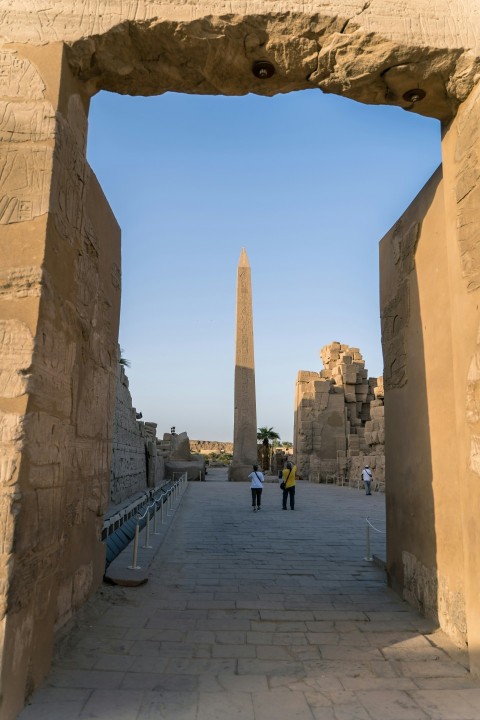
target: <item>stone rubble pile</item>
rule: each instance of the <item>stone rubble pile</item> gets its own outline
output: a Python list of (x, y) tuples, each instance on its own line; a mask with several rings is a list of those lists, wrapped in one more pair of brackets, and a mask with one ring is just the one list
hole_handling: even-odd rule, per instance
[(320, 354), (324, 367), (320, 372), (300, 371), (297, 379), (295, 429), (295, 455), (301, 476), (312, 481), (345, 483), (358, 487), (363, 465), (369, 464), (373, 471), (375, 489), (383, 490), (385, 481), (384, 436), (383, 378), (369, 378), (360, 349), (334, 341), (321, 349)]

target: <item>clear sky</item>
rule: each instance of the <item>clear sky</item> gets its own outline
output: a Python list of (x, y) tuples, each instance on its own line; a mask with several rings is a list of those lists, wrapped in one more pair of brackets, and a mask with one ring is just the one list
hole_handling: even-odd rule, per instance
[(273, 426), (284, 440), (292, 440), (294, 388), (298, 370), (321, 370), (320, 347), (334, 340), (360, 347), (371, 376), (382, 375), (378, 288), (378, 242), (407, 207), (440, 163), (440, 123), (395, 108), (366, 106), (314, 90), (273, 97), (208, 97), (167, 94), (153, 98), (133, 98), (101, 93), (93, 99), (90, 114), (88, 156), (122, 229), (122, 301), (120, 343), (131, 366), (128, 372), (134, 404), (146, 420), (157, 422), (159, 437), (173, 425), (194, 439), (232, 440), (236, 271), (242, 245), (247, 251), (252, 269), (258, 425)]

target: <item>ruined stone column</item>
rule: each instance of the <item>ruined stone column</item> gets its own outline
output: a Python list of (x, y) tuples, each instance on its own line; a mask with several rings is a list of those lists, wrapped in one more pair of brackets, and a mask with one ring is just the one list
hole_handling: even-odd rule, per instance
[(234, 447), (232, 464), (229, 473), (229, 481), (239, 481), (246, 480), (252, 469), (252, 465), (257, 462), (257, 432), (254, 355), (253, 320), (252, 305), (251, 272), (246, 250), (242, 249), (237, 272), (236, 348), (235, 373)]

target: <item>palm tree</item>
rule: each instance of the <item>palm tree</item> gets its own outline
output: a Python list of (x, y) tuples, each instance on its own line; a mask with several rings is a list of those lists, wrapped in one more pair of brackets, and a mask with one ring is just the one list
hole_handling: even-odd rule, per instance
[(267, 471), (270, 467), (271, 462), (270, 441), (280, 440), (279, 434), (273, 430), (273, 426), (269, 428), (265, 426), (258, 428), (257, 439), (262, 441), (263, 448), (262, 449), (262, 469)]

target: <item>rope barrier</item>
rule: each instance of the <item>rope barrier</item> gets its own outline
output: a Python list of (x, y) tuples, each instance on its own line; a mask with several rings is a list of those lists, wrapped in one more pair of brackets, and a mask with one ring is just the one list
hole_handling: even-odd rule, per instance
[(373, 525), (370, 521), (368, 517), (366, 517), (366, 521), (371, 528), (375, 531), (382, 534), (386, 534), (384, 530), (380, 530)]
[(380, 530), (373, 525), (370, 521), (368, 517), (366, 517), (365, 534), (365, 545), (366, 547), (364, 560), (370, 562), (373, 560), (371, 553), (370, 538), (370, 528), (371, 528), (378, 533), (385, 534), (385, 531)]
[(133, 558), (132, 565), (128, 565), (129, 569), (138, 570), (142, 569), (138, 564), (139, 524), (146, 517), (145, 543), (142, 547), (147, 550), (153, 548), (149, 545), (150, 527), (150, 512), (154, 507), (154, 535), (160, 535), (157, 531), (156, 515), (158, 507), (158, 503), (161, 502), (161, 523), (164, 524), (164, 504), (167, 503), (167, 516), (169, 515), (169, 511), (173, 509), (173, 504), (175, 500), (179, 500), (186, 487), (188, 479), (188, 475), (185, 471), (181, 476), (166, 492), (160, 490), (160, 495), (156, 497), (153, 495), (153, 502), (149, 503), (142, 514), (137, 513), (136, 518), (135, 534), (133, 545)]

